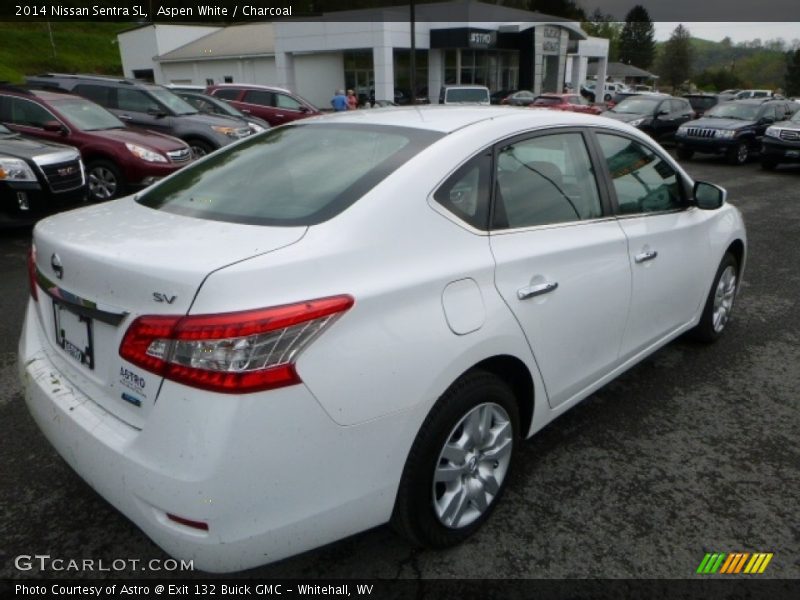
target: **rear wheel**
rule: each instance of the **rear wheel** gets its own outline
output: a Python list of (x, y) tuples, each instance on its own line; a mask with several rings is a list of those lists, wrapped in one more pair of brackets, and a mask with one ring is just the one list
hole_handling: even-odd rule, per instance
[(90, 198), (94, 201), (106, 201), (122, 195), (124, 186), (119, 168), (113, 162), (102, 160), (96, 160), (88, 163), (86, 167), (89, 189)]
[(506, 383), (494, 375), (483, 371), (471, 371), (455, 382), (436, 403), (420, 429), (407, 459), (399, 489), (392, 520), (394, 528), (415, 543), (431, 547), (445, 547), (461, 542), (477, 530), (492, 512), (503, 492), (519, 434), (519, 412), (514, 394)]
[(693, 338), (704, 342), (714, 342), (721, 336), (730, 320), (738, 286), (738, 261), (732, 253), (728, 252), (723, 258), (717, 271), (699, 323), (691, 332)]
[(746, 163), (749, 156), (749, 148), (747, 142), (740, 142), (728, 151), (727, 158), (729, 163), (735, 165), (742, 165)]
[(691, 160), (695, 151), (685, 148), (677, 148), (677, 154), (678, 158), (682, 160)]

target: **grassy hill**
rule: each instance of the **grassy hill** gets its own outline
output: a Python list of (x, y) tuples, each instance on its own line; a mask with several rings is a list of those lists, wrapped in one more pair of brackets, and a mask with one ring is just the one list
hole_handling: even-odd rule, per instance
[(121, 75), (122, 71), (116, 33), (131, 27), (133, 23), (117, 23), (55, 22), (51, 24), (55, 51), (51, 43), (47, 23), (20, 23), (0, 22), (0, 79), (17, 83), (22, 82), (25, 76), (47, 71), (74, 72)]

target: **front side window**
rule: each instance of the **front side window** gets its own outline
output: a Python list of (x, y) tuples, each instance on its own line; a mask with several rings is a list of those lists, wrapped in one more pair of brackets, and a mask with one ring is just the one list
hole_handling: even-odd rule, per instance
[(276, 102), (277, 107), (286, 109), (295, 110), (297, 111), (301, 109), (301, 104), (292, 98), (284, 94), (278, 94), (275, 94)]
[(314, 123), (277, 128), (228, 148), (223, 148), (198, 164), (186, 167), (169, 179), (148, 189), (138, 200), (143, 205), (173, 213), (205, 219), (258, 225), (301, 226), (319, 223), (333, 217), (355, 202), (400, 166), (442, 135), (434, 132), (398, 127)]
[(126, 111), (145, 113), (149, 111), (157, 111), (161, 109), (156, 102), (146, 94), (140, 90), (123, 88), (117, 88), (117, 105), (118, 109)]
[(44, 123), (57, 120), (53, 114), (38, 104), (21, 98), (10, 97), (10, 116), (9, 121), (17, 125), (27, 126), (39, 128), (43, 128)]
[(497, 229), (527, 227), (597, 218), (603, 214), (595, 175), (583, 137), (580, 133), (562, 133), (541, 136), (513, 143), (500, 149), (496, 167), (495, 207), (493, 225)]
[(606, 161), (616, 195), (620, 214), (636, 214), (678, 209), (684, 206), (682, 190), (676, 171), (649, 147), (625, 137), (604, 133), (597, 136), (604, 157)]

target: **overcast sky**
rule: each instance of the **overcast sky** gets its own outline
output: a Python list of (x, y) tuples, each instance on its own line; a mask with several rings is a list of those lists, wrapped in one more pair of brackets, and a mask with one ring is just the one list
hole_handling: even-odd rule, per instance
[[(683, 24), (689, 31), (693, 37), (715, 41), (719, 41), (728, 35), (735, 43), (759, 38), (763, 41), (780, 37), (785, 39), (788, 44), (794, 39), (800, 39), (800, 23), (760, 22), (739, 22), (735, 23), (711, 22), (684, 22)], [(654, 22), (657, 41), (667, 40), (679, 22)]]

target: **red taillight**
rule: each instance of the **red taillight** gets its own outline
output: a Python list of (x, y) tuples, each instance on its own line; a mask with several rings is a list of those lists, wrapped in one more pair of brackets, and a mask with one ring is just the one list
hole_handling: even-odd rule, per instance
[(133, 364), (169, 379), (194, 387), (225, 393), (243, 393), (267, 390), (299, 383), (300, 379), (293, 364), (301, 349), (354, 304), (351, 296), (342, 295), (264, 309), (212, 315), (168, 316), (145, 316), (137, 318), (127, 330), (120, 347), (120, 355)]
[(34, 301), (38, 302), (38, 292), (36, 268), (36, 251), (35, 246), (31, 246), (28, 253), (27, 262), (29, 279), (30, 293)]

